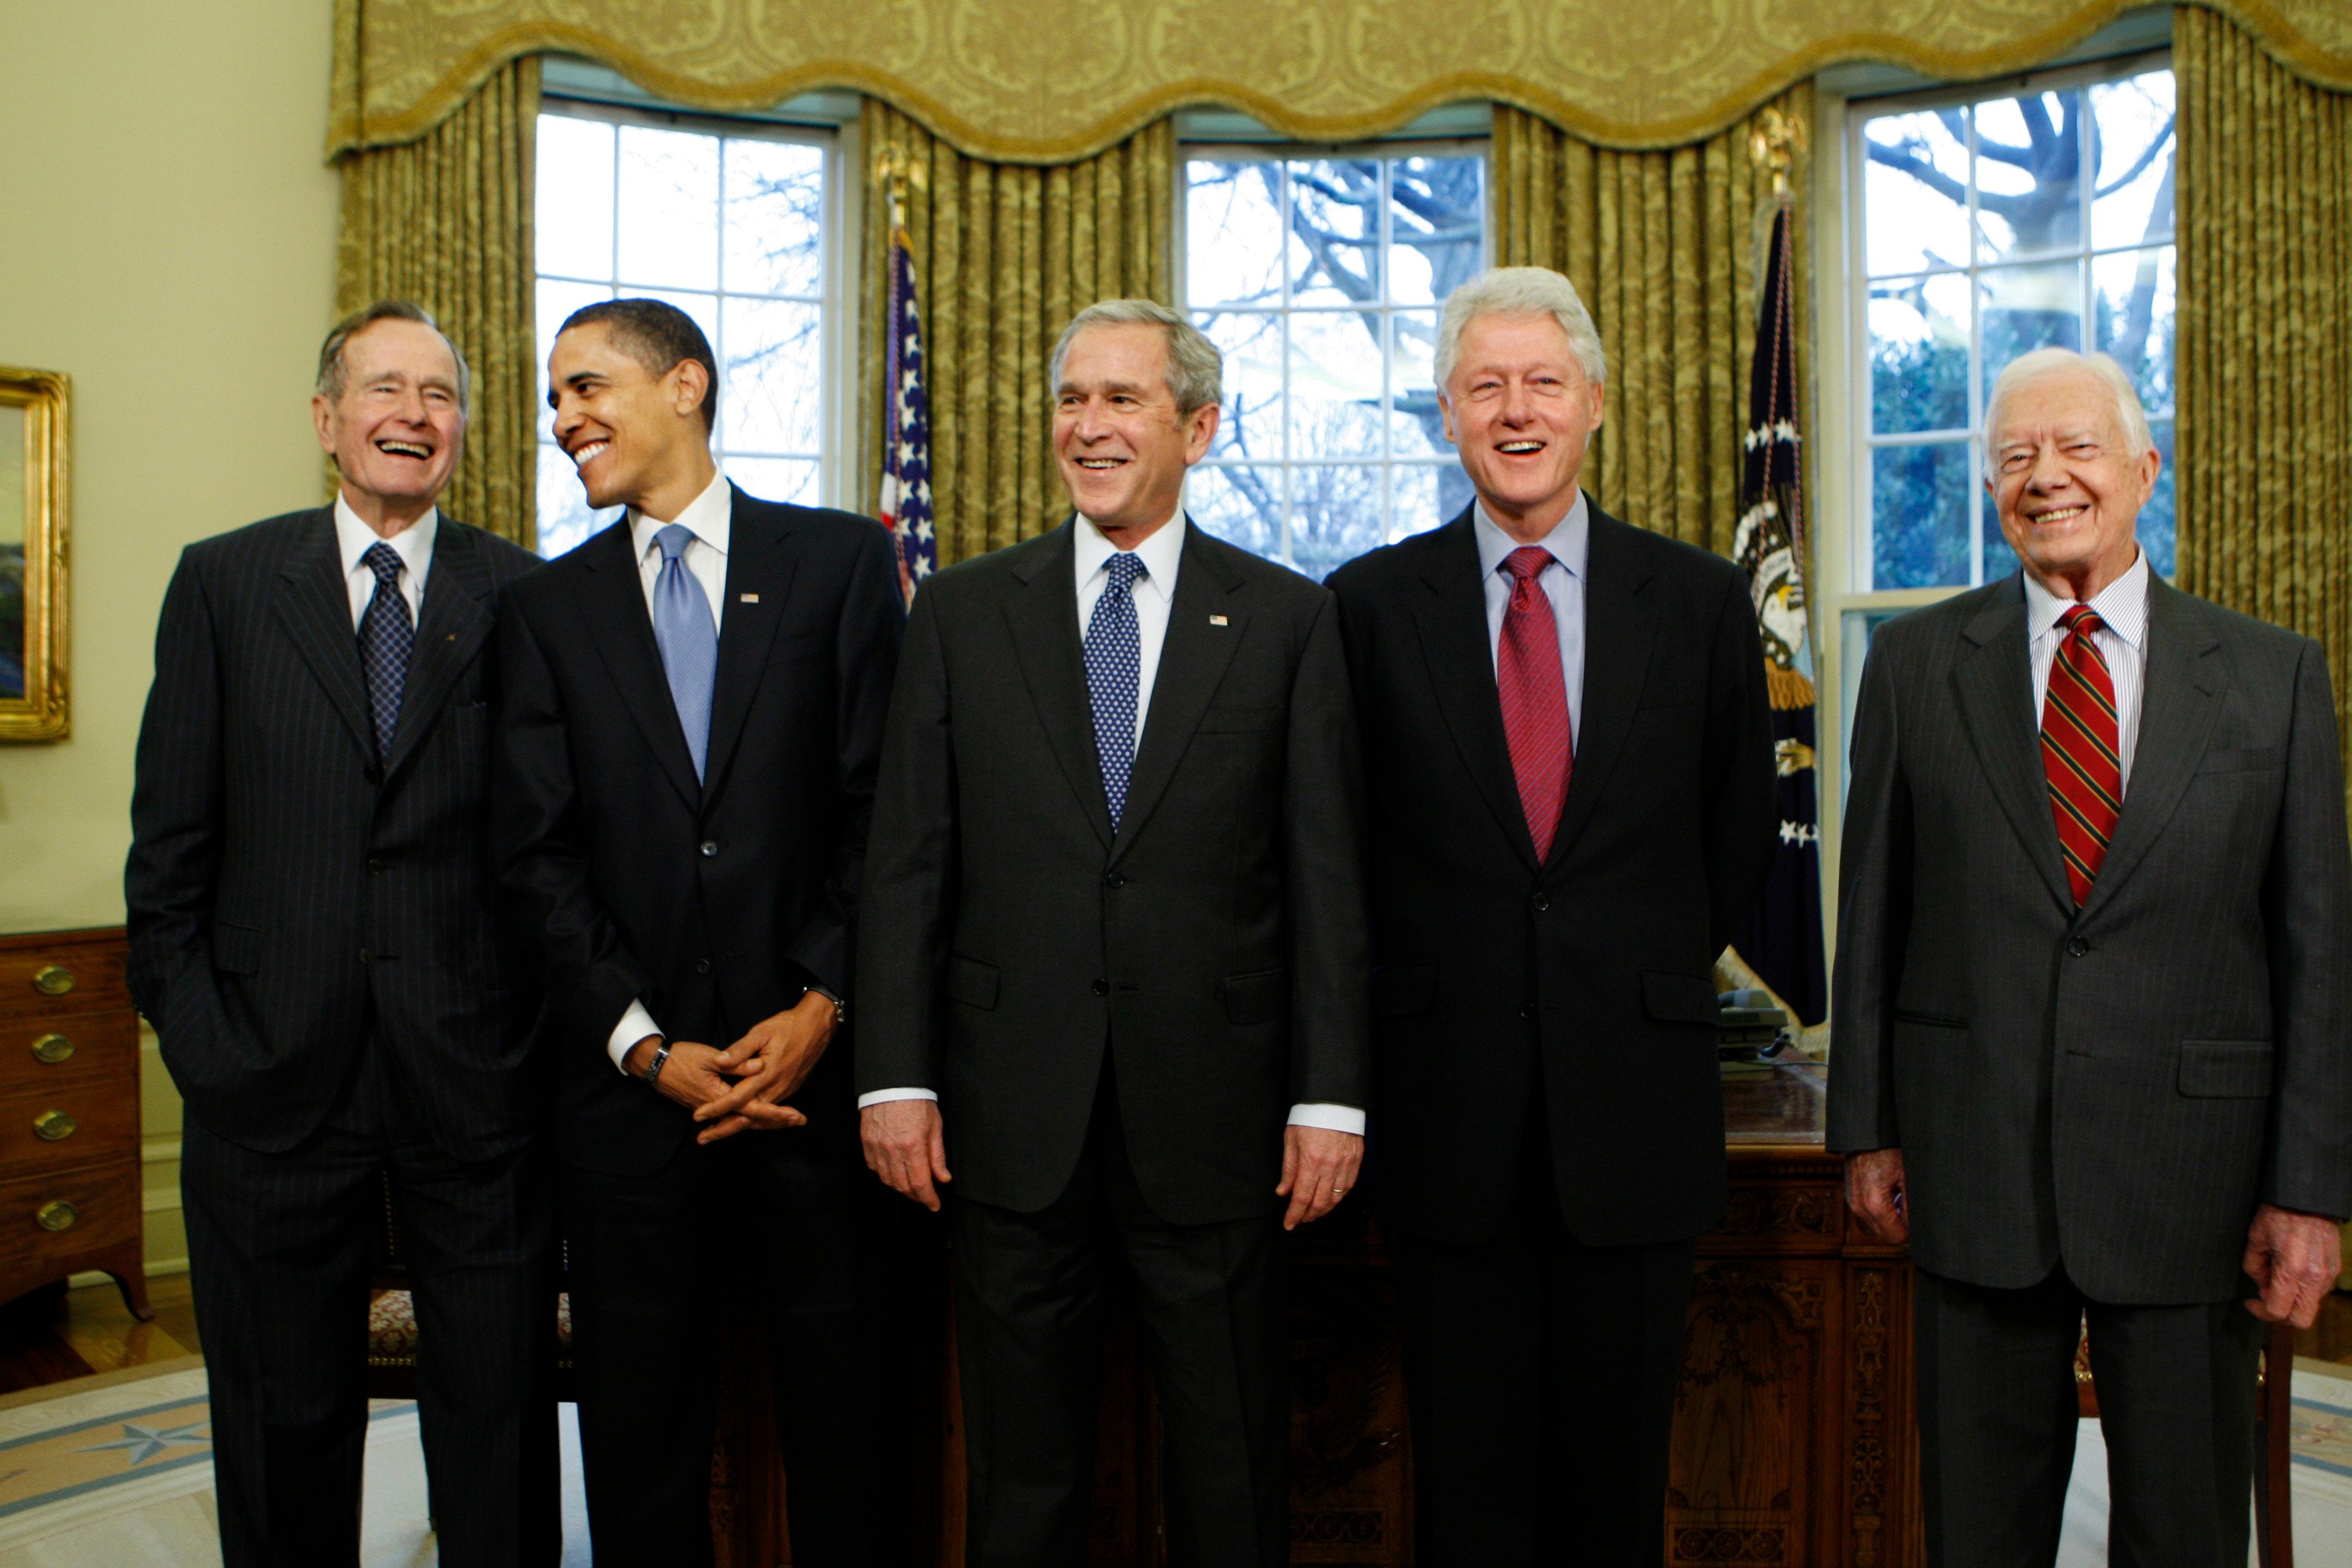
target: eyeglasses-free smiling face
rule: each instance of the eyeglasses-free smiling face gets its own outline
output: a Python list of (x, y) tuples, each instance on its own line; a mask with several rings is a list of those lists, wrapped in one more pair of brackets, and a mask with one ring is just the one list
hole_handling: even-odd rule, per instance
[(2130, 568), (2137, 554), (2136, 519), (2153, 489), (2162, 459), (2157, 451), (2132, 455), (2114, 392), (2095, 371), (2067, 369), (2037, 375), (2007, 391), (1994, 411), (1998, 423), (1987, 435), (1992, 469), (1989, 481), (2003, 536), (2028, 568), (2059, 595), (2088, 600)]
[(346, 340), (342, 351), (343, 388), (337, 398), (313, 397), (314, 422), (322, 446), (333, 455), (353, 507), (373, 523), (382, 518), (403, 523), (422, 516), (446, 485), (461, 454), (467, 416), (459, 405), (457, 364), (448, 344), (437, 331), (418, 321), (386, 318), (371, 323)]
[(1188, 414), (1179, 413), (1171, 385), (1167, 329), (1153, 322), (1090, 324), (1073, 339), (1064, 358), (1052, 434), (1060, 471), (1076, 509), (1125, 549), (1173, 517), (1181, 499), (1185, 470), (1205, 455), (1219, 422), (1220, 407), (1212, 402)]
[(708, 451), (709, 435), (699, 411), (709, 375), (698, 360), (685, 359), (658, 374), (614, 340), (608, 325), (592, 321), (562, 332), (551, 349), (549, 365), (549, 402), (556, 416), (552, 431), (559, 447), (574, 461), (592, 509), (642, 505), (656, 492), (678, 484), (681, 472), (698, 468)]
[(1558, 320), (1547, 315), (1475, 315), (1463, 326), (1452, 376), (1440, 399), (1445, 431), (1490, 516), (1500, 525), (1530, 541), (1546, 535), (1572, 507), (1584, 455), (1603, 417), (1604, 386), (1588, 378)]

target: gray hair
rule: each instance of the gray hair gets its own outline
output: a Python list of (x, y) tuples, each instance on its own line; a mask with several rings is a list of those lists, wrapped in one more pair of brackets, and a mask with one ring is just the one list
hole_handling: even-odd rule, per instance
[(429, 312), (409, 300), (385, 298), (342, 319), (331, 330), (320, 349), (315, 391), (331, 402), (339, 402), (346, 384), (344, 352), (350, 340), (369, 326), (388, 320), (413, 321), (428, 327), (442, 336), (457, 366), (458, 405), (462, 414), (470, 408), (470, 372), (464, 356)]
[(1059, 335), (1050, 360), (1049, 384), (1058, 392), (1066, 356), (1073, 341), (1083, 329), (1096, 325), (1151, 324), (1165, 329), (1168, 347), (1168, 384), (1180, 416), (1188, 416), (1199, 408), (1222, 402), (1222, 355), (1216, 345), (1179, 312), (1152, 300), (1118, 299), (1096, 302), (1078, 312)]
[(1591, 315), (1570, 279), (1555, 270), (1533, 267), (1490, 268), (1456, 288), (1447, 298), (1438, 329), (1434, 355), (1435, 383), (1441, 393), (1448, 386), (1456, 363), (1462, 335), (1470, 321), (1482, 316), (1528, 317), (1549, 315), (1559, 324), (1587, 380), (1599, 386), (1608, 378), (1605, 353)]
[(2032, 351), (2009, 363), (1999, 374), (1985, 405), (1984, 477), (1990, 484), (1998, 477), (1998, 461), (1991, 440), (1998, 426), (1998, 412), (2005, 397), (2025, 383), (2059, 372), (2085, 370), (2096, 375), (2113, 397), (2116, 416), (2126, 444), (2128, 457), (2137, 458), (2156, 448), (2147, 417), (2130, 376), (2114, 358), (2104, 353), (2083, 353), (2068, 348), (2053, 347)]

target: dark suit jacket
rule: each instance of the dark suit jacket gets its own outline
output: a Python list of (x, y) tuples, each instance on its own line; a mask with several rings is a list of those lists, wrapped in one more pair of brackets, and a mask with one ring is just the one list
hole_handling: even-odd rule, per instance
[[(498, 834), (502, 878), (545, 948), (550, 1035), (559, 1059), (559, 1146), (571, 1163), (623, 1175), (658, 1170), (694, 1131), (688, 1110), (614, 1069), (606, 1045), (631, 1001), (642, 998), (668, 1037), (726, 1047), (755, 1023), (795, 1004), (812, 984), (850, 996), (854, 934), (876, 767), (904, 616), (888, 533), (869, 518), (761, 501), (735, 489), (706, 777), (698, 781), (661, 661), (626, 521), (610, 527), (516, 587), (502, 612), (512, 634), (501, 641), (502, 700), (496, 731)], [(837, 1041), (792, 1102), (811, 1117), (808, 1130), (753, 1134), (845, 1158), (857, 1140), (846, 1049)]]
[(2122, 816), (2086, 904), (2074, 910), (2041, 762), (2021, 577), (2013, 576), (1883, 625), (1874, 635), (1855, 712), (1842, 861), (1829, 1141), (1836, 1150), (1903, 1149), (1915, 1260), (1937, 1274), (1981, 1286), (2022, 1288), (2063, 1264), (2086, 1294), (2115, 1305), (2222, 1301), (2239, 1293), (2246, 1228), (2258, 1202), (2339, 1216), (2352, 1213), (2352, 875), (2336, 729), (2324, 652), (2311, 640), (2152, 583), (2144, 702)]
[(164, 1058), (191, 1113), (219, 1136), (265, 1152), (289, 1151), (322, 1123), (373, 1034), (418, 1112), (449, 1152), (469, 1161), (505, 1151), (527, 1136), (541, 1100), (524, 1075), (535, 992), (527, 976), (501, 962), (485, 812), (494, 594), (540, 564), (527, 551), (442, 517), (439, 521), (394, 742), (381, 767), (331, 509), (284, 515), (187, 548), (166, 595), (156, 642), (156, 673), (139, 738), (126, 888), (134, 999), (157, 1029)]
[(1769, 874), (1778, 818), (1763, 654), (1744, 577), (1730, 562), (1616, 521), (1591, 505), (1585, 601), (1586, 676), (1570, 789), (1549, 858), (1538, 865), (1508, 758), (1471, 514), (1358, 559), (1334, 574), (1365, 742), (1371, 813), (1376, 1083), (1371, 1131), (1379, 1201), (1395, 1226), (1432, 1238), (1475, 1242), (1500, 1228), (1514, 1199), (1538, 1066), (1561, 1211), (1573, 1235), (1591, 1245), (1661, 1242), (1696, 1235), (1719, 1217), (1725, 1200), (1724, 1125), (1717, 1061), (1714, 961)]
[(988, 1205), (1034, 1213), (1063, 1194), (1079, 1160), (1108, 1043), (1131, 1161), (1145, 1196), (1160, 1218), (1181, 1226), (1242, 1219), (1273, 1211), (1288, 1106), (1304, 1101), (1365, 1105), (1365, 942), (1360, 861), (1360, 768), (1334, 609), (1324, 589), (1187, 526), (1171, 617), (1118, 834), (1112, 835), (1093, 731), (1076, 609), (1072, 524), (933, 576), (918, 595), (891, 714), (869, 874), (857, 1073), (860, 1090), (923, 1086), (940, 1093), (956, 1189)]

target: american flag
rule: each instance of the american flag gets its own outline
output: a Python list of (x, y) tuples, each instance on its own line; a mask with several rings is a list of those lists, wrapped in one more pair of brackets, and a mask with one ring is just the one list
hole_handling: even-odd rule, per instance
[(919, 583), (937, 569), (937, 556), (929, 479), (929, 426), (911, 248), (904, 227), (894, 226), (890, 246), (890, 281), (885, 369), (890, 413), (885, 428), (888, 433), (880, 497), (880, 517), (893, 534), (902, 591), (910, 604)]

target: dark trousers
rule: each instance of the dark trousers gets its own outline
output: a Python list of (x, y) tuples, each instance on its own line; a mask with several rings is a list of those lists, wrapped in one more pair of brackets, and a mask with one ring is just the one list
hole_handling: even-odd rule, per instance
[(792, 1556), (795, 1568), (856, 1568), (897, 1562), (895, 1413), (904, 1401), (893, 1372), (908, 1358), (893, 1304), (903, 1300), (904, 1200), (881, 1186), (842, 1146), (818, 1145), (803, 1131), (748, 1131), (706, 1147), (686, 1142), (664, 1168), (647, 1176), (565, 1169), (563, 1204), (587, 1506), (597, 1568), (692, 1568), (713, 1561), (709, 1505), (716, 1413), (721, 1390), (747, 1376), (764, 1349), (787, 1487)]
[(1202, 1226), (1171, 1226), (1151, 1211), (1135, 1182), (1106, 1062), (1084, 1153), (1069, 1188), (1045, 1210), (1024, 1215), (950, 1194), (959, 1352), (969, 1471), (969, 1562), (976, 1568), (1080, 1568), (1084, 1562), (1103, 1361), (1106, 1292), (1123, 1276), (1150, 1350), (1165, 1440), (1168, 1560), (1176, 1568), (1276, 1568), (1287, 1561), (1286, 1474), (1289, 1432), (1280, 1215)]
[(342, 1108), (295, 1152), (261, 1154), (213, 1135), (192, 1115), (184, 1123), (182, 1178), (196, 1317), (209, 1381), (219, 1529), (226, 1568), (330, 1568), (359, 1563), (362, 1462), (368, 1415), (364, 1383), (372, 1235), (387, 1170), (400, 1198), (418, 1328), (418, 1406), (440, 1562), (453, 1568), (555, 1563), (561, 1553), (556, 1415), (551, 1390), (554, 1321), (551, 1206), (539, 1156), (527, 1150), (471, 1164), (452, 1159), (418, 1128), (403, 1095), (371, 1050)]
[(1928, 1561), (1936, 1568), (2021, 1568), (2054, 1562), (2079, 1426), (2073, 1363), (2085, 1313), (2110, 1478), (2109, 1562), (2121, 1568), (2242, 1568), (2247, 1560), (2260, 1325), (2239, 1300), (2180, 1306), (2113, 1307), (2086, 1299), (2060, 1268), (2040, 1284), (2021, 1289), (1984, 1289), (1919, 1271), (1915, 1274), (1916, 1372)]
[(1424, 1568), (1516, 1568), (1573, 1563), (1581, 1568), (1661, 1563), (1669, 1447), (1696, 1251), (1696, 1238), (1651, 1246), (1586, 1247), (1567, 1231), (1554, 1190), (1546, 1128), (1531, 1116), (1517, 1200), (1499, 1236), (1476, 1247), (1399, 1237), (1396, 1269), (1412, 1421), (1416, 1495), (1417, 1562)]

